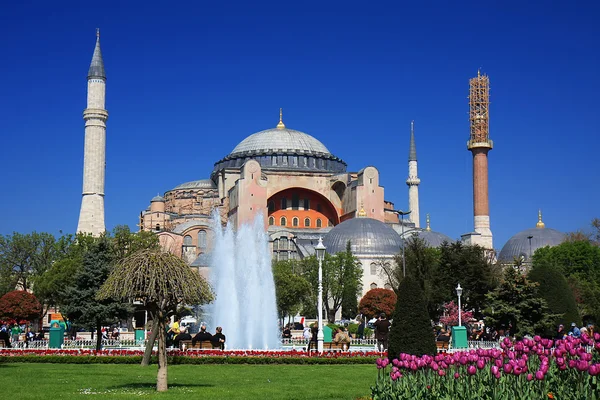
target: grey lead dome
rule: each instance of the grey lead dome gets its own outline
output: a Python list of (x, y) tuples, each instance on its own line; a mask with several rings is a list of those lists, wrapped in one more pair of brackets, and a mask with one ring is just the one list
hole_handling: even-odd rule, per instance
[(343, 222), (336, 226), (324, 237), (323, 242), (326, 247), (329, 254), (334, 254), (345, 251), (347, 242), (350, 241), (353, 254), (358, 255), (395, 255), (399, 253), (402, 245), (402, 240), (399, 234), (392, 228), (380, 221), (371, 218), (357, 217)]
[(331, 154), (327, 148), (318, 140), (312, 136), (300, 131), (284, 128), (274, 128), (265, 130), (252, 134), (239, 143), (230, 154), (229, 156), (248, 152), (252, 153), (273, 152), (316, 154)]

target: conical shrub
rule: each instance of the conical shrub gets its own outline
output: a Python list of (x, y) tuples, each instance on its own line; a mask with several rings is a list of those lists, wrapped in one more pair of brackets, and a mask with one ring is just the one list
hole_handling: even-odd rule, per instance
[(398, 289), (396, 306), (394, 311), (389, 343), (388, 356), (390, 360), (397, 358), (400, 353), (414, 354), (420, 356), (425, 354), (434, 355), (437, 351), (431, 322), (428, 314), (426, 302), (419, 284), (416, 280), (407, 275), (401, 282)]

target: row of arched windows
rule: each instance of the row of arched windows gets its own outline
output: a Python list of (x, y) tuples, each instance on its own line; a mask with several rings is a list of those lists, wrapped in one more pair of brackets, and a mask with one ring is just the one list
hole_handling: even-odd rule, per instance
[[(201, 249), (203, 249), (207, 247), (207, 232), (204, 230), (200, 230), (197, 235), (198, 243), (197, 247)], [(184, 238), (184, 246), (188, 247), (193, 245), (192, 237), (190, 235), (186, 235)]]
[[(300, 221), (298, 217), (293, 217), (292, 220), (292, 227), (299, 227)], [(286, 217), (282, 216), (279, 221), (279, 225), (282, 226), (287, 226), (287, 222), (288, 222)], [(311, 219), (307, 217), (307, 218), (304, 219), (304, 227), (311, 227)], [(322, 225), (322, 221), (319, 217), (316, 221), (316, 227), (321, 229)], [(268, 221), (269, 225), (275, 225), (275, 217), (271, 216)]]

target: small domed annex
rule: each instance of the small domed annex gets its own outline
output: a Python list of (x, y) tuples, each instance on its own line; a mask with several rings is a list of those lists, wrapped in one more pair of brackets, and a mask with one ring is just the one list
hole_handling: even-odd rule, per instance
[(329, 254), (334, 254), (345, 251), (347, 243), (350, 240), (352, 252), (356, 255), (395, 255), (399, 253), (402, 245), (402, 241), (400, 236), (393, 228), (382, 222), (371, 218), (361, 217), (346, 220), (333, 228), (327, 233), (323, 240)]
[(442, 233), (431, 230), (430, 223), (430, 217), (427, 213), (426, 222), (426, 229), (418, 229), (407, 232), (404, 236), (407, 240), (410, 237), (417, 237), (424, 240), (427, 246), (432, 248), (436, 248), (441, 246), (445, 242), (451, 243), (455, 241), (448, 236)]
[(531, 256), (539, 248), (549, 246), (555, 246), (561, 244), (565, 239), (566, 235), (560, 231), (546, 227), (542, 220), (542, 214), (539, 210), (538, 217), (538, 221), (535, 228), (527, 229), (516, 234), (509, 239), (500, 252), (498, 259), (501, 263), (510, 263), (517, 259), (521, 258), (526, 262), (531, 262)]

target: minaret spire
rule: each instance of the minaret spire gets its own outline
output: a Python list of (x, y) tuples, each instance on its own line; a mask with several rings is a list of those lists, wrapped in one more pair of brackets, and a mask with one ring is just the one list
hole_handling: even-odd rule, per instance
[(103, 60), (102, 55), (100, 44), (100, 30), (101, 29), (97, 28), (96, 33), (96, 44), (88, 73), (88, 78), (101, 78), (106, 79)]
[(98, 236), (105, 232), (104, 207), (105, 165), (106, 121), (109, 115), (105, 109), (105, 87), (106, 79), (100, 46), (99, 29), (96, 30), (96, 43), (88, 74), (88, 86), (87, 107), (84, 111), (85, 131), (83, 180), (83, 194), (77, 232), (86, 233)]
[(418, 177), (418, 173), (416, 147), (414, 133), (414, 121), (411, 121), (411, 126), (410, 141), (408, 163), (408, 179), (405, 181), (409, 188), (409, 209), (411, 212), (408, 219), (415, 224), (415, 227), (420, 228), (419, 207), (419, 202), (418, 187), (420, 183), (420, 179)]
[(414, 133), (414, 119), (411, 123), (410, 145), (409, 150), (409, 156), (408, 161), (417, 161), (416, 147)]

